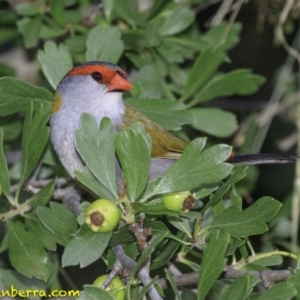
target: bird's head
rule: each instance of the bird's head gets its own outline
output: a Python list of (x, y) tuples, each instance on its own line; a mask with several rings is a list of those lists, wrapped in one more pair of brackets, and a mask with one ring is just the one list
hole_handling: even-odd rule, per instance
[(107, 116), (114, 120), (115, 114), (119, 114), (120, 109), (124, 106), (122, 99), (122, 92), (132, 89), (131, 83), (127, 80), (125, 72), (116, 65), (105, 62), (88, 62), (75, 67), (68, 72), (61, 81), (58, 86), (55, 94), (52, 109), (52, 113), (54, 114), (62, 110), (65, 112), (79, 112), (77, 113), (87, 112), (92, 114), (96, 117), (98, 115)]

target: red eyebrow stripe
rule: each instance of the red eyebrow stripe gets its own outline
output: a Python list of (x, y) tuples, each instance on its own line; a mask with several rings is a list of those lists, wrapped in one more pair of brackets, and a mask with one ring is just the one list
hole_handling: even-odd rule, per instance
[(114, 70), (106, 68), (107, 67), (96, 65), (89, 65), (85, 66), (77, 68), (76, 67), (72, 69), (69, 73), (70, 76), (79, 75), (89, 75), (93, 73), (94, 72), (107, 72), (109, 71), (114, 72)]
[(102, 65), (87, 65), (89, 66), (85, 66), (73, 69), (67, 74), (71, 76), (82, 75), (90, 75), (95, 72), (97, 72), (101, 73), (103, 77), (102, 78), (101, 82), (105, 84), (108, 84), (116, 74), (116, 70), (112, 69)]

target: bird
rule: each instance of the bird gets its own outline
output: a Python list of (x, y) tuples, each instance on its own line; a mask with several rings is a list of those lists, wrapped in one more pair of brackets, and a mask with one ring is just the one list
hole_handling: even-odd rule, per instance
[[(166, 170), (177, 161), (181, 154), (187, 146), (188, 142), (174, 135), (150, 119), (135, 108), (125, 103), (123, 99), (122, 93), (131, 90), (133, 87), (127, 77), (126, 73), (118, 66), (108, 62), (93, 61), (79, 64), (73, 68), (63, 77), (58, 85), (53, 98), (50, 121), (50, 138), (54, 149), (59, 159), (64, 167), (71, 177), (75, 178), (75, 170), (84, 171), (85, 165), (77, 151), (74, 140), (75, 131), (80, 128), (80, 117), (83, 112), (91, 114), (99, 124), (104, 116), (111, 119), (115, 132), (131, 126), (138, 122), (142, 123), (146, 132), (151, 136), (152, 142), (151, 161), (149, 175), (149, 180), (154, 179), (158, 176), (163, 175)], [(229, 158), (227, 162), (237, 165), (284, 163), (294, 162), (298, 157), (292, 155), (270, 154), (233, 154)], [(116, 159), (117, 178), (117, 185), (122, 185), (120, 166)]]

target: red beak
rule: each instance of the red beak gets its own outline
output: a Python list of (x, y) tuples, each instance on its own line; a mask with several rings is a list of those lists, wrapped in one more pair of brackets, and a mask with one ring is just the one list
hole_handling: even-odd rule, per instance
[(108, 91), (127, 91), (133, 88), (132, 84), (125, 78), (120, 75), (121, 74), (116, 73), (116, 74), (111, 80), (108, 87)]

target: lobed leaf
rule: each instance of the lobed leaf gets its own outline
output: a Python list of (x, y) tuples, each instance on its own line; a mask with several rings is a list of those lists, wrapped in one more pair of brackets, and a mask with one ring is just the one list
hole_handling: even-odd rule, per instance
[(151, 24), (156, 27), (159, 33), (163, 36), (168, 36), (177, 34), (183, 31), (189, 27), (193, 23), (195, 18), (195, 14), (188, 6), (175, 3), (169, 3), (164, 7), (156, 17), (151, 20)]
[(44, 46), (44, 51), (39, 50), (37, 56), (41, 66), (43, 72), (53, 89), (57, 89), (56, 88), (60, 81), (67, 73), (73, 66), (71, 54), (68, 47), (63, 44), (57, 45), (52, 41), (47, 41)]
[(248, 95), (256, 92), (258, 89), (265, 81), (264, 77), (251, 73), (251, 70), (247, 69), (240, 69), (224, 74), (218, 75), (214, 77), (205, 85), (195, 97), (193, 103), (197, 103), (210, 100), (219, 97), (223, 97), (237, 95)]
[(96, 233), (92, 231), (89, 227), (84, 224), (79, 230), (73, 238), (69, 240), (64, 249), (64, 252), (62, 258), (62, 263), (63, 267), (79, 264), (81, 268), (85, 267), (91, 264), (100, 258), (105, 250), (110, 240), (112, 234), (111, 232), (103, 234), (104, 233)]
[(281, 203), (274, 199), (270, 197), (262, 197), (256, 201), (253, 205), (246, 209), (241, 211), (240, 207), (232, 206), (228, 208), (220, 215), (216, 218), (210, 227), (215, 229), (216, 227), (224, 229), (232, 235), (237, 238), (247, 237), (251, 235), (261, 234), (265, 232), (268, 228), (265, 223), (269, 221), (274, 217), (281, 207)]
[(126, 183), (127, 189), (127, 193), (129, 198), (132, 202), (138, 199), (144, 190), (147, 184), (149, 175), (150, 162), (151, 154), (152, 144), (150, 136), (145, 134), (143, 126), (139, 122), (131, 128), (127, 128), (116, 134), (115, 141), (116, 152), (120, 162)]
[(37, 46), (39, 38), (39, 35), (42, 23), (42, 15), (37, 15), (37, 16), (30, 18), (25, 17), (16, 22), (18, 29), (19, 32), (23, 35), (24, 39), (24, 44), (27, 49)]
[(100, 129), (93, 117), (87, 113), (82, 113), (80, 120), (80, 130), (76, 130), (75, 135), (75, 145), (81, 157), (86, 164), (87, 167), (101, 184), (109, 194), (108, 198), (112, 200), (118, 197), (116, 188), (115, 173), (115, 157), (114, 136), (113, 127), (110, 119), (106, 118), (103, 118), (100, 124)]
[(74, 234), (77, 230), (77, 223), (76, 218), (73, 213), (64, 206), (58, 203), (54, 202), (50, 202), (50, 208), (46, 207), (37, 207), (36, 211), (37, 215), (44, 226), (53, 234), (65, 242), (69, 240), (72, 234)]
[(223, 179), (228, 176), (232, 169), (232, 166), (224, 162), (229, 156), (231, 151), (231, 147), (222, 144), (214, 146), (201, 152), (205, 144), (205, 139), (199, 138), (191, 142), (187, 147), (177, 162), (168, 169), (163, 176), (156, 187), (154, 189), (153, 193), (159, 194), (173, 192), (177, 192), (187, 190), (191, 190), (201, 186), (202, 185), (215, 183)]
[(221, 64), (225, 61), (226, 55), (222, 46), (217, 47), (213, 46), (206, 49), (200, 54), (194, 63), (192, 68), (188, 76), (187, 83), (181, 100), (185, 100), (200, 89), (212, 76), (216, 71)]
[(121, 38), (121, 31), (116, 27), (105, 27), (98, 25), (89, 31), (86, 44), (87, 48), (86, 55), (86, 61), (102, 61), (114, 63), (117, 63), (123, 53), (124, 47), (123, 43), (120, 38)]

